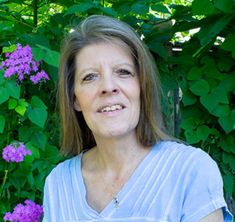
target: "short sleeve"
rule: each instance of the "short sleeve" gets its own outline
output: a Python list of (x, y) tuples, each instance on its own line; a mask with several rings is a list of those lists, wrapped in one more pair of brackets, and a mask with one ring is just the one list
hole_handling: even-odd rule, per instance
[(57, 182), (56, 177), (54, 170), (47, 176), (44, 187), (43, 200), (43, 206), (44, 216), (42, 222), (47, 222), (60, 221), (58, 217), (58, 214), (56, 210), (58, 208), (57, 204), (59, 201), (59, 196), (57, 190), (57, 185), (56, 187)]
[(47, 177), (44, 187), (43, 200), (43, 206), (44, 216), (42, 222), (47, 222), (49, 221), (50, 209), (50, 203), (49, 190), (48, 192), (49, 186), (48, 188), (49, 184), (48, 184), (49, 182)]
[(233, 219), (231, 213), (228, 211), (226, 203), (223, 196), (223, 183), (221, 175), (218, 167), (216, 163), (208, 154), (198, 148), (190, 167), (189, 173), (185, 179), (187, 185), (186, 187), (183, 204), (183, 210), (182, 215), (181, 222), (198, 222), (204, 217), (210, 214), (216, 210), (222, 208), (225, 222), (232, 222)]

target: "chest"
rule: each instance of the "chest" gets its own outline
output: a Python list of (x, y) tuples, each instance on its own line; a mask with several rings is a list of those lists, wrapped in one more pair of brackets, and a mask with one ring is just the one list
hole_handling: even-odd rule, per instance
[(108, 177), (102, 178), (101, 176), (89, 175), (84, 174), (84, 182), (86, 190), (86, 200), (89, 206), (98, 212), (100, 212), (107, 207), (105, 206), (112, 205), (117, 208), (119, 204), (119, 200), (117, 196), (118, 194), (122, 189), (127, 181), (129, 176), (128, 176), (121, 178), (114, 178), (110, 176)]

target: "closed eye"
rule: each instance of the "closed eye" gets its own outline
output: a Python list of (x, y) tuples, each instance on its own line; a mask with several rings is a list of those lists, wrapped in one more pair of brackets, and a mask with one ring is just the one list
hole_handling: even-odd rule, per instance
[(84, 82), (89, 82), (93, 80), (97, 77), (97, 74), (95, 73), (90, 73), (86, 75), (85, 76), (82, 80)]

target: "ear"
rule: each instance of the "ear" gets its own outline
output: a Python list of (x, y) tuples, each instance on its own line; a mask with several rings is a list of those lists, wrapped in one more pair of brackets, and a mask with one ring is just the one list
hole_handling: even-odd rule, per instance
[(77, 98), (75, 96), (74, 106), (75, 110), (79, 112), (82, 111), (79, 103)]

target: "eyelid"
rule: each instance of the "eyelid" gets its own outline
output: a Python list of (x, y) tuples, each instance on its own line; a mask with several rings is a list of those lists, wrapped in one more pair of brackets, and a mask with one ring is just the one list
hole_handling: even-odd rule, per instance
[[(94, 72), (89, 72), (91, 73), (84, 74), (81, 78), (82, 82), (88, 82), (92, 81), (95, 77), (97, 77), (98, 74)], [(92, 78), (93, 79), (88, 79), (88, 78)]]
[(122, 72), (120, 73), (126, 75), (129, 76), (127, 75), (135, 76), (135, 72), (132, 70), (125, 68), (119, 68), (119, 70), (118, 68), (116, 72), (120, 72), (118, 73)]

